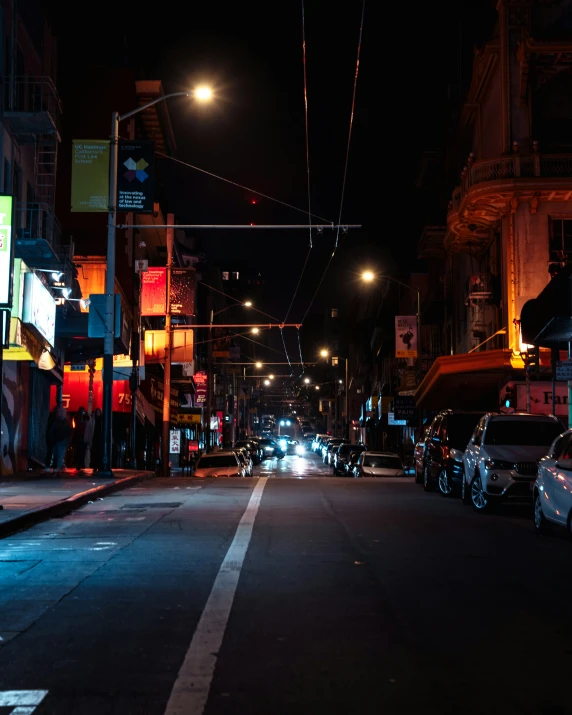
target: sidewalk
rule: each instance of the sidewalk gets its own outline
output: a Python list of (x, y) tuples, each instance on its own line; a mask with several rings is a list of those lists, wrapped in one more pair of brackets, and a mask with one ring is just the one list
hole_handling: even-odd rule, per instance
[(77, 476), (73, 473), (59, 477), (50, 476), (38, 471), (0, 477), (0, 508), (0, 537), (4, 537), (48, 519), (62, 516), (88, 503), (113, 492), (127, 488), (145, 479), (153, 478), (154, 473), (149, 471), (116, 469), (112, 478), (104, 478), (92, 474), (90, 469)]

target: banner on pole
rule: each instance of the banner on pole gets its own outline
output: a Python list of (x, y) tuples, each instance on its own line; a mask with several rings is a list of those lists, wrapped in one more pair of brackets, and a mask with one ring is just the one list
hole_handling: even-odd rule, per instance
[(411, 358), (416, 359), (418, 355), (418, 350), (417, 343), (418, 339), (417, 332), (417, 316), (395, 316), (395, 332), (396, 358)]
[(154, 213), (155, 163), (155, 146), (153, 141), (119, 141), (118, 148), (117, 197), (117, 207), (119, 211), (138, 213)]
[(165, 316), (166, 312), (166, 267), (150, 267), (147, 271), (140, 274), (141, 280), (141, 316)]
[(109, 140), (72, 140), (72, 176), (71, 199), (71, 212), (108, 212), (109, 184), (110, 144)]
[(184, 269), (176, 268), (171, 269), (171, 288), (170, 292), (171, 314), (176, 315), (195, 315), (195, 295), (196, 273), (195, 268), (188, 268)]
[(12, 294), (14, 267), (13, 232), (12, 230), (13, 222), (13, 197), (8, 195), (4, 195), (0, 197), (0, 307), (7, 309), (12, 309)]

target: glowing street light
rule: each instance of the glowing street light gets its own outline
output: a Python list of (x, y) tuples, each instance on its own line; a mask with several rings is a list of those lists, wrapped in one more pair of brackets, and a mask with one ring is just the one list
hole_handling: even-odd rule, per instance
[(306, 377), (304, 380), (305, 383), (308, 384), (310, 383), (310, 378)]
[(199, 101), (203, 102), (207, 102), (211, 100), (213, 95), (212, 90), (210, 87), (204, 85), (196, 88), (193, 93), (194, 97)]
[(272, 374), (270, 374), (269, 377), (270, 380), (273, 380), (275, 376)]
[(258, 334), (259, 332), (259, 328), (255, 328), (257, 327), (254, 328), (253, 327), (251, 332), (254, 334)]
[(252, 303), (251, 301), (247, 301), (242, 304), (246, 307), (252, 307)]
[(262, 368), (263, 365), (262, 362), (256, 362), (255, 365), (256, 368)]
[(371, 282), (373, 281), (375, 277), (374, 273), (370, 270), (367, 270), (363, 272), (361, 277), (364, 282)]
[(324, 357), (328, 357), (329, 352), (328, 351), (327, 349), (322, 349), (320, 352), (320, 356)]
[(264, 385), (268, 386), (269, 384), (270, 386), (270, 381), (271, 380), (267, 379), (264, 381)]
[(320, 390), (320, 386), (318, 385), (316, 385), (315, 388), (316, 390)]

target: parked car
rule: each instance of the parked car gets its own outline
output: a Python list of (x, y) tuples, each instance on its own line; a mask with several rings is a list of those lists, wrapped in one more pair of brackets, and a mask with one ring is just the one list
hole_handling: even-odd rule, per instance
[(462, 500), (464, 504), (471, 504), (477, 512), (483, 512), (489, 509), (494, 502), (504, 499), (532, 500), (532, 488), (537, 476), (539, 461), (547, 452), (554, 439), (562, 433), (562, 426), (556, 417), (523, 413), (486, 413), (479, 422), (463, 456), (464, 470), (462, 482)]
[(538, 473), (533, 489), (534, 513), (534, 524), (537, 531), (542, 533), (547, 531), (555, 524), (566, 528), (568, 532), (572, 534), (572, 428), (557, 437), (550, 447), (547, 453), (539, 462)]
[(354, 476), (354, 469), (360, 457), (362, 452), (351, 451), (349, 455), (347, 463), (346, 462), (345, 466), (346, 471), (344, 475), (352, 477)]
[(338, 438), (334, 438), (327, 441), (322, 448), (322, 459), (324, 464), (331, 465), (332, 463), (333, 452), (341, 444), (349, 441)]
[(201, 478), (210, 477), (245, 477), (245, 471), (237, 454), (232, 451), (220, 451), (202, 455), (192, 476)]
[(243, 448), (247, 450), (252, 460), (254, 465), (259, 464), (262, 459), (262, 450), (258, 442), (253, 439), (249, 439), (247, 440), (240, 440), (235, 443), (235, 448)]
[(263, 459), (266, 459), (275, 457), (281, 459), (285, 457), (285, 452), (275, 440), (267, 438), (261, 438), (259, 441), (263, 449)]
[(419, 484), (423, 483), (423, 460), (426, 447), (430, 432), (430, 424), (425, 430), (423, 434), (414, 446), (414, 459), (415, 483)]
[(405, 476), (405, 470), (401, 459), (398, 454), (386, 452), (368, 451), (364, 451), (360, 455), (354, 468), (354, 477), (401, 477)]
[(437, 414), (430, 425), (422, 462), (423, 483), (425, 491), (433, 491), (437, 486), (442, 496), (450, 496), (454, 494), (460, 494), (463, 474), (463, 454), (469, 442), (477, 424), (483, 413), (479, 412), (471, 412), (446, 410)]
[(245, 448), (241, 447), (235, 448), (231, 451), (234, 451), (238, 456), (240, 460), (245, 472), (245, 476), (251, 477), (253, 474), (253, 462), (249, 452)]
[(365, 445), (347, 443), (343, 443), (333, 452), (333, 472), (334, 476), (342, 475), (346, 475), (347, 472), (346, 467), (349, 461), (350, 456), (353, 452), (359, 454), (367, 449)]

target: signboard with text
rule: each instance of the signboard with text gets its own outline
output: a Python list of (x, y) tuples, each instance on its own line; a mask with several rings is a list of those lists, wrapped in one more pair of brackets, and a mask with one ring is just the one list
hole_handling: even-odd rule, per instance
[(417, 316), (395, 316), (395, 343), (396, 349), (395, 358), (417, 358), (418, 353), (417, 342)]
[(109, 197), (109, 180), (110, 144), (109, 140), (72, 140), (72, 171), (71, 212), (107, 212)]
[(185, 269), (173, 268), (171, 271), (171, 288), (170, 292), (171, 314), (176, 315), (195, 315), (195, 289), (196, 273), (195, 269)]
[(30, 272), (25, 274), (24, 283), (23, 306), (23, 313), (22, 318), (23, 322), (30, 325), (35, 328), (42, 337), (53, 347), (55, 340), (56, 303), (50, 292), (44, 285), (41, 279), (34, 273)]
[(411, 423), (411, 421), (415, 421), (417, 416), (417, 409), (414, 397), (410, 396), (394, 396), (393, 400), (394, 414), (394, 420), (405, 420)]
[(181, 450), (181, 431), (177, 429), (171, 429), (170, 432), (170, 448), (169, 450), (170, 454), (180, 454)]
[(140, 274), (141, 278), (141, 316), (165, 316), (166, 312), (166, 267), (150, 267), (147, 271)]
[(119, 141), (118, 148), (117, 197), (117, 210), (135, 213), (153, 213), (154, 203), (155, 173), (154, 169), (155, 159), (155, 146), (153, 141)]
[(199, 371), (194, 374), (193, 379), (195, 386), (195, 406), (202, 406), (206, 403), (207, 389), (207, 373), (204, 371)]
[(0, 308), (12, 309), (12, 290), (14, 263), (13, 236), (12, 232), (13, 214), (13, 197), (4, 195), (0, 197)]

